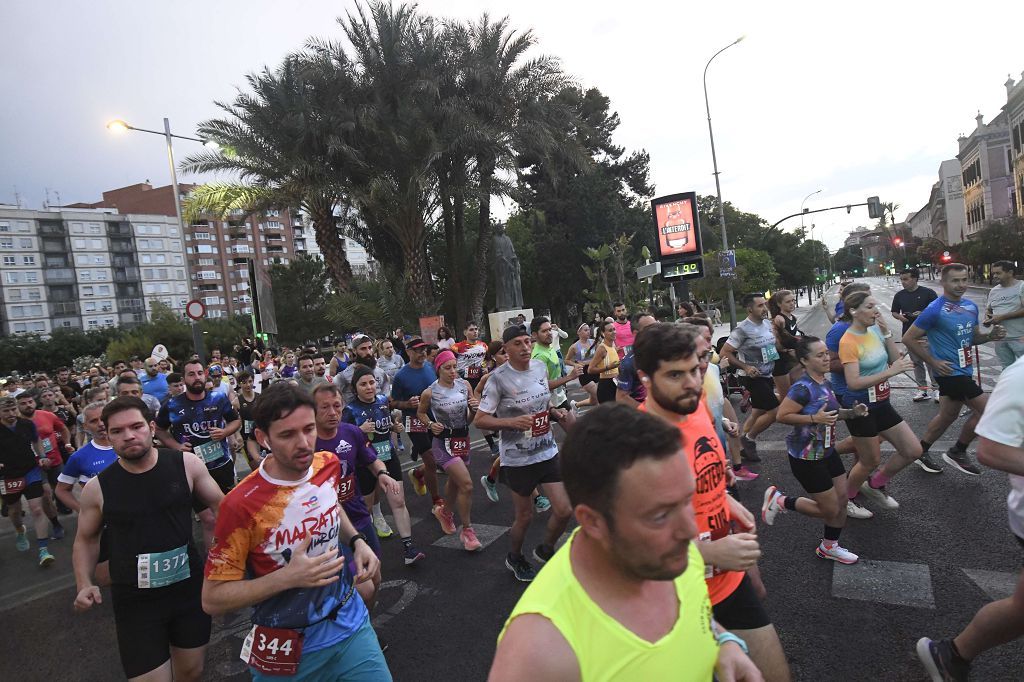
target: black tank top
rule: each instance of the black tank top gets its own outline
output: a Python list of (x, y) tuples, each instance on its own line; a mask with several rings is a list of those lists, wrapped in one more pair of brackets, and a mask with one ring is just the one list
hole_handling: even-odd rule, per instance
[(801, 331), (798, 329), (796, 316), (787, 317), (783, 313), (784, 324), (785, 330), (791, 335), (795, 337), (799, 337), (803, 335)]
[(97, 476), (103, 496), (103, 520), (110, 548), (110, 576), (115, 591), (136, 593), (155, 593), (168, 588), (138, 589), (138, 555), (170, 551), (183, 546), (187, 547), (190, 570), (190, 579), (166, 587), (201, 583), (203, 563), (194, 543), (192, 531), (192, 492), (186, 476), (182, 452), (159, 448), (157, 463), (151, 470), (138, 474), (129, 473), (119, 464), (109, 466)]

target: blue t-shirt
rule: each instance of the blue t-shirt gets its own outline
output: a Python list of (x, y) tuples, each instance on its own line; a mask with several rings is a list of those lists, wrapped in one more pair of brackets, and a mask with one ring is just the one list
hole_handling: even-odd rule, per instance
[(845, 310), (844, 302), (840, 299), (835, 306), (835, 316), (837, 320), (842, 316)]
[(640, 380), (635, 368), (635, 362), (633, 353), (631, 351), (621, 362), (619, 368), (619, 373), (615, 380), (617, 388), (627, 393), (635, 400), (639, 403), (645, 402), (647, 395), (647, 391)]
[(65, 464), (61, 473), (58, 478), (59, 481), (73, 486), (78, 481), (84, 486), (89, 480), (97, 475), (118, 459), (111, 446), (103, 447), (96, 445), (95, 441), (90, 441), (71, 455)]
[[(357, 399), (349, 403), (343, 410), (342, 421), (347, 424), (357, 427), (368, 421), (372, 421), (375, 427), (374, 432), (369, 438), (370, 444), (375, 452), (378, 459), (385, 462), (391, 459), (392, 451), (391, 431), (394, 424), (387, 397), (379, 394), (373, 403), (366, 403)], [(367, 441), (365, 433), (362, 438)]]
[[(825, 343), (828, 350), (832, 353), (838, 355), (840, 341), (842, 337), (851, 326), (850, 322), (838, 321), (832, 325), (826, 336)], [(847, 387), (844, 374), (840, 371), (830, 373), (832, 389), (837, 396), (841, 397), (847, 392)]]
[(232, 462), (227, 438), (218, 443), (213, 441), (209, 433), (209, 428), (225, 428), (226, 424), (240, 418), (224, 393), (216, 391), (207, 393), (202, 400), (190, 400), (187, 391), (165, 402), (156, 419), (157, 426), (168, 431), (178, 443), (191, 443), (194, 453), (200, 456), (206, 463), (208, 469), (214, 469)]
[[(414, 396), (420, 396), (424, 390), (431, 386), (438, 378), (432, 366), (425, 364), (420, 368), (415, 368), (407, 364), (398, 371), (392, 383), (391, 398), (397, 401), (408, 401)], [(416, 408), (402, 410), (404, 416), (413, 417), (416, 413)]]
[(316, 450), (332, 452), (336, 455), (340, 463), (341, 471), (340, 498), (342, 506), (352, 523), (357, 529), (366, 524), (371, 517), (363, 497), (356, 486), (355, 473), (357, 466), (368, 466), (378, 459), (373, 449), (369, 445), (365, 434), (351, 423), (340, 423), (333, 438), (323, 439), (318, 436), (316, 442)]
[[(794, 458), (806, 460), (819, 460), (825, 458), (834, 451), (835, 441), (835, 427), (824, 424), (801, 424), (794, 426), (793, 430), (786, 438), (788, 455)], [(798, 414), (807, 415), (817, 414), (824, 406), (829, 411), (839, 410), (840, 405), (829, 381), (825, 380), (820, 384), (804, 374), (792, 385), (786, 397), (803, 407)]]
[(975, 329), (978, 325), (979, 315), (978, 306), (968, 299), (962, 298), (958, 301), (952, 300), (943, 295), (932, 301), (916, 319), (913, 326), (918, 327), (926, 332), (931, 354), (937, 359), (946, 361), (950, 363), (953, 375), (973, 376), (973, 363), (969, 356)]
[(156, 376), (150, 377), (144, 370), (139, 377), (142, 385), (143, 393), (151, 395), (161, 402), (163, 402), (169, 391), (166, 375), (160, 372)]

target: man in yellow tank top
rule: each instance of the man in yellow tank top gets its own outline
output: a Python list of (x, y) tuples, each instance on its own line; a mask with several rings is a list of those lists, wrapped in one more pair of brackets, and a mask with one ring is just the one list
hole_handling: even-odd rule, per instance
[(763, 678), (745, 653), (746, 643), (713, 623), (701, 556), (692, 542), (698, 533), (692, 503), (696, 482), (681, 448), (678, 429), (657, 418), (621, 404), (606, 404), (582, 417), (567, 437), (561, 452), (562, 479), (580, 525), (529, 586), (503, 627), (490, 673), (491, 682), (521, 681), (698, 680), (758, 681)]

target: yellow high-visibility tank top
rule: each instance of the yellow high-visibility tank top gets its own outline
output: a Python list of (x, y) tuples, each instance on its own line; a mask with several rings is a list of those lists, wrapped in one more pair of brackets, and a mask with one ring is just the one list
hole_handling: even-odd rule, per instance
[(704, 562), (694, 543), (689, 546), (687, 570), (674, 581), (679, 604), (678, 618), (671, 631), (655, 643), (644, 640), (604, 612), (587, 594), (573, 574), (569, 549), (578, 529), (543, 568), (524, 593), (506, 622), (499, 637), (499, 643), (512, 620), (522, 614), (537, 614), (545, 617), (557, 628), (575, 653), (583, 682), (631, 680), (711, 681), (719, 647), (711, 629), (712, 612), (704, 575)]

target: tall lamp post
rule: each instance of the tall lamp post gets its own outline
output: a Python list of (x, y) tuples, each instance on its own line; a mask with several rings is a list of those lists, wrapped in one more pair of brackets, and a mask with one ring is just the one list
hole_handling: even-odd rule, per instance
[[(804, 230), (804, 216), (805, 210), (804, 205), (809, 198), (824, 191), (824, 188), (820, 188), (806, 195), (801, 203), (800, 209), (801, 215), (801, 238), (803, 238)], [(808, 286), (808, 305), (813, 304), (812, 294), (814, 283)], [(813, 242), (814, 223), (811, 227), (811, 241)], [(817, 266), (817, 252), (814, 253), (814, 262), (816, 268)]]
[[(708, 60), (704, 70), (703, 83), (711, 149), (712, 154), (720, 221), (723, 251), (728, 250), (728, 243), (724, 207), (721, 190), (713, 133), (707, 89), (707, 70), (714, 59), (726, 50), (742, 41), (745, 36), (741, 36), (734, 41), (717, 52)], [(730, 317), (730, 328), (735, 329), (737, 325), (736, 310), (732, 279), (727, 277), (727, 286)]]
[[(180, 196), (172, 145), (172, 138), (187, 140), (201, 143), (205, 146), (216, 146), (213, 142), (197, 138), (172, 134), (168, 118), (163, 118), (164, 132), (140, 128), (130, 125), (123, 120), (117, 119), (108, 122), (106, 126), (111, 132), (120, 133), (127, 131), (135, 131), (163, 136), (165, 138), (174, 198), (174, 205), (178, 225), (184, 240), (185, 230), (181, 214)], [(194, 351), (205, 365), (205, 353), (201, 331), (196, 321), (192, 320), (191, 324), (194, 347)], [(186, 260), (186, 277), (190, 300), (195, 297), (191, 277)]]

